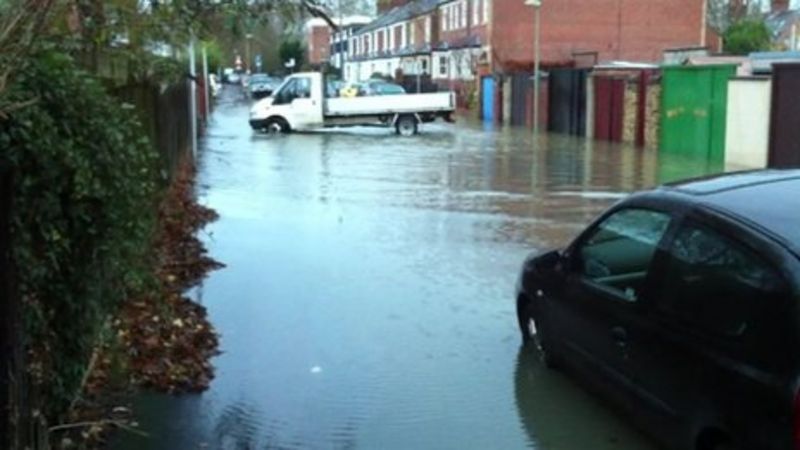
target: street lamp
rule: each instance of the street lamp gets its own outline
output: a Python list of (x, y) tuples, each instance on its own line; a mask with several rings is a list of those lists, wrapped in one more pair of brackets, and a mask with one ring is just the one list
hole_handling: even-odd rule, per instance
[(246, 70), (249, 75), (251, 72), (251, 41), (253, 38), (253, 34), (251, 33), (247, 33), (245, 37), (246, 37)]
[(525, 5), (533, 6), (534, 10), (534, 20), (535, 24), (534, 39), (534, 94), (533, 117), (533, 125), (534, 133), (538, 135), (539, 127), (539, 95), (540, 79), (539, 75), (540, 63), (540, 11), (542, 3), (542, 0), (525, 0)]

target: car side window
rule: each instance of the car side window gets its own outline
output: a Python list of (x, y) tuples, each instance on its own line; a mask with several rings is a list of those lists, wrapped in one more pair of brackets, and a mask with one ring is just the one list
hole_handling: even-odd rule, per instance
[(716, 334), (735, 336), (743, 334), (748, 329), (748, 318), (752, 317), (753, 307), (761, 306), (782, 293), (785, 285), (781, 276), (761, 257), (742, 245), (710, 229), (692, 224), (687, 224), (680, 229), (670, 249), (670, 257), (666, 267), (662, 295), (656, 306), (660, 311)]
[(304, 77), (300, 78), (296, 78), (296, 87), (295, 94), (296, 92), (295, 98), (310, 98), (311, 90), (311, 79)]
[(275, 96), (273, 104), (288, 104), (292, 102), (296, 97), (297, 83), (297, 79), (292, 79), (283, 86)]
[(655, 252), (669, 225), (671, 218), (668, 214), (646, 209), (623, 209), (611, 215), (598, 225), (578, 249), (580, 272), (585, 279), (614, 291), (626, 300), (633, 302), (638, 300), (642, 292)]

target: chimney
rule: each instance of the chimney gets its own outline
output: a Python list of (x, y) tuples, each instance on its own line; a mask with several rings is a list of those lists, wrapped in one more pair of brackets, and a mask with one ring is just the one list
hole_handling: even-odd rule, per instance
[(790, 7), (790, 0), (771, 0), (771, 12), (776, 13), (788, 11)]
[(399, 6), (402, 6), (411, 2), (411, 0), (378, 0), (377, 5), (377, 9), (379, 15)]

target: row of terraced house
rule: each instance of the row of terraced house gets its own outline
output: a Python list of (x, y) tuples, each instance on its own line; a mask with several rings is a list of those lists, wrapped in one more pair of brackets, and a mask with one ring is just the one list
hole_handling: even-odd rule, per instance
[[(461, 107), (476, 107), (484, 118), (497, 120), (504, 112), (504, 82), (517, 73), (533, 73), (534, 61), (535, 9), (525, 0), (393, 0), (380, 9), (375, 20), (349, 21), (336, 33), (319, 33), (318, 27), (326, 27), (322, 22), (309, 27), (311, 64), (330, 64), (342, 69), (342, 76), (349, 82), (362, 81), (379, 74), (421, 85), (434, 85), (440, 89), (451, 89), (457, 92)], [(540, 8), (540, 61), (543, 74), (555, 68), (586, 67), (614, 61), (635, 61), (639, 63), (661, 63), (665, 50), (679, 48), (719, 48), (719, 39), (706, 24), (706, 0), (542, 0)]]

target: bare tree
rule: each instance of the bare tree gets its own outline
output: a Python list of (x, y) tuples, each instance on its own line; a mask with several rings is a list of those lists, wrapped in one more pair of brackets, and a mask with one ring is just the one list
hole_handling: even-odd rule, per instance
[(5, 94), (7, 87), (13, 80), (14, 74), (24, 63), (26, 58), (41, 35), (43, 29), (47, 27), (51, 19), (56, 0), (18, 0), (0, 4), (0, 119), (6, 118), (8, 113), (34, 100), (21, 103), (9, 103), (6, 99)]
[(324, 0), (324, 6), (333, 14), (334, 18), (340, 15), (372, 15), (375, 11), (375, 0)]
[(733, 24), (742, 19), (753, 15), (760, 14), (764, 5), (762, 0), (707, 0), (707, 22), (710, 28), (720, 35), (724, 34), (727, 29)]

